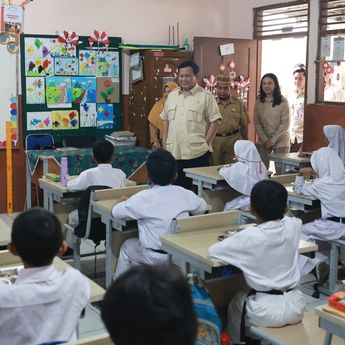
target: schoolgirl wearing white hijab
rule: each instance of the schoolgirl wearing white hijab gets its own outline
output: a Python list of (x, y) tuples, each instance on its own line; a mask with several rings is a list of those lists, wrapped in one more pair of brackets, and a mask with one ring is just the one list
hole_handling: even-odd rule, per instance
[[(301, 168), (295, 182), (295, 192), (306, 195), (312, 195), (319, 199), (321, 204), (321, 219), (302, 225), (302, 238), (308, 241), (312, 241), (316, 240), (327, 241), (342, 238), (345, 234), (345, 169), (343, 163), (334, 149), (328, 147), (324, 147), (314, 152), (311, 158), (311, 162), (312, 168)], [(300, 267), (302, 276), (309, 273), (315, 266), (319, 260), (311, 259), (304, 256), (300, 256)], [(310, 183), (306, 183), (303, 174), (308, 174), (315, 175), (316, 179)]]
[(222, 167), (219, 172), (219, 173), (232, 188), (244, 195), (242, 195), (226, 203), (224, 211), (239, 209), (247, 211), (249, 210), (250, 198), (250, 194), (253, 186), (260, 181), (268, 178), (267, 170), (259, 154), (255, 145), (251, 141), (245, 140), (237, 140), (234, 146), (234, 151), (238, 162), (227, 167)]
[(336, 125), (327, 125), (323, 127), (323, 131), (327, 139), (328, 143), (328, 147), (333, 148), (338, 154), (344, 165), (345, 165), (345, 130), (342, 126)]

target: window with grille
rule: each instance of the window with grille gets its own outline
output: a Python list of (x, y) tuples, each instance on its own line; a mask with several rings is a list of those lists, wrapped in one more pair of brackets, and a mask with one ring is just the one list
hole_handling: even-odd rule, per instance
[(279, 4), (275, 5), (262, 7), (254, 9), (254, 38), (259, 40), (266, 39), (279, 38), (297, 36), (306, 36), (308, 33), (309, 1), (296, 1), (283, 4)]
[(345, 56), (344, 52), (345, 42), (345, 0), (320, 0), (320, 34), (319, 41), (318, 58), (316, 62), (318, 65), (318, 84), (317, 101), (332, 102), (345, 102)]

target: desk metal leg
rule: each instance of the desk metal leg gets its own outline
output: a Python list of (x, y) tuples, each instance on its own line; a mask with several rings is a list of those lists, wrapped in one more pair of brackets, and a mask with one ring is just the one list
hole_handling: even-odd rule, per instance
[(328, 332), (326, 332), (324, 339), (323, 345), (331, 345), (332, 338), (332, 334)]
[(330, 294), (334, 293), (335, 288), (337, 280), (338, 257), (338, 247), (334, 244), (332, 243), (331, 247), (330, 256), (330, 266), (329, 285), (329, 292)]
[(198, 189), (198, 196), (201, 197), (203, 190), (203, 185), (202, 181), (198, 180), (198, 185), (197, 183)]
[(111, 285), (113, 276), (112, 267), (112, 224), (111, 220), (107, 220), (106, 227), (106, 288), (107, 288)]
[(26, 209), (30, 209), (31, 207), (31, 175), (29, 167), (28, 157), (26, 157)]
[[(45, 190), (47, 189), (43, 189), (44, 207), (52, 212), (53, 212), (53, 200), (52, 193), (49, 193)], [(48, 159), (43, 159), (43, 175), (45, 176), (48, 172), (49, 165), (48, 163)], [(49, 202), (49, 205), (46, 205), (47, 202)]]

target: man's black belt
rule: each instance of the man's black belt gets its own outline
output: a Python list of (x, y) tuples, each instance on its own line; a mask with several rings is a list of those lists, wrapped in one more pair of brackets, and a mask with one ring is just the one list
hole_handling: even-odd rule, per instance
[(226, 137), (231, 136), (238, 133), (240, 130), (241, 129), (238, 129), (231, 132), (225, 133), (220, 134), (218, 133), (217, 132), (216, 136), (221, 137)]
[(273, 295), (283, 295), (283, 294), (291, 291), (295, 288), (291, 288), (283, 291), (281, 290), (276, 290), (274, 289), (266, 291), (255, 291), (254, 289), (255, 293), (261, 293)]
[(153, 251), (157, 253), (164, 254), (168, 254), (166, 251), (158, 249), (146, 248), (149, 250)]
[(326, 219), (331, 221), (345, 224), (345, 217), (338, 217), (332, 216), (334, 217), (330, 217), (326, 218)]

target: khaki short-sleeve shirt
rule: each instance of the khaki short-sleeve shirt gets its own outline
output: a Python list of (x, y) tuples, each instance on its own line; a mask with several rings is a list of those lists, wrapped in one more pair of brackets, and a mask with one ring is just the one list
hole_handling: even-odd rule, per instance
[(211, 123), (222, 118), (216, 101), (212, 94), (198, 85), (196, 85), (193, 89), (187, 92), (182, 92), (180, 88), (173, 90), (169, 95), (165, 104), (163, 111), (160, 116), (164, 120), (168, 121), (169, 123), (166, 145), (167, 150), (171, 152), (175, 159), (183, 160), (187, 160), (199, 157), (212, 149), (206, 142), (205, 138), (208, 130)]

